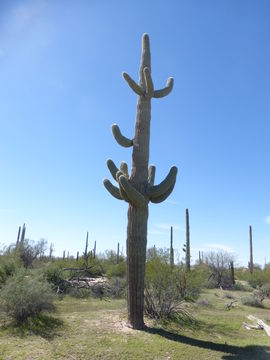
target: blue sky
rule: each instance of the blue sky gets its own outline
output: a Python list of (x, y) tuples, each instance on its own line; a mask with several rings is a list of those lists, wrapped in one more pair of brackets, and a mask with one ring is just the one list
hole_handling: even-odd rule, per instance
[(118, 242), (125, 248), (127, 217), (127, 205), (111, 197), (103, 187), (102, 179), (110, 176), (105, 160), (110, 157), (117, 163), (123, 160), (131, 164), (131, 150), (120, 147), (111, 136), (111, 124), (117, 122), (125, 136), (133, 137), (137, 98), (121, 77), (122, 71), (127, 71), (134, 79), (138, 78), (142, 34), (146, 31), (150, 35), (152, 58), (152, 77), (157, 88), (163, 87), (168, 77), (173, 76), (176, 82), (172, 93), (164, 99), (153, 99), (152, 106), (150, 162), (157, 166), (156, 182), (160, 182), (174, 163), (180, 170), (174, 192), (165, 203), (150, 206), (148, 246), (169, 247), (169, 226), (174, 225), (174, 245), (182, 258), (181, 248), (185, 240), (185, 208), (189, 208), (193, 261), (197, 258), (198, 250), (222, 249), (235, 253), (238, 264), (246, 264), (248, 260), (249, 225), (253, 225), (254, 261), (262, 264), (270, 259), (270, 169), (269, 165), (270, 101), (270, 46), (270, 1), (201, 1), (197, 0), (173, 1), (64, 1), (56, 0), (5, 1), (0, 4), (0, 215), (0, 243), (8, 245), (16, 240), (18, 226), (26, 222), (28, 238), (35, 240), (44, 238), (53, 243), (58, 255), (65, 249), (73, 254), (83, 250), (87, 230), (91, 241), (97, 240), (97, 251), (116, 248)]

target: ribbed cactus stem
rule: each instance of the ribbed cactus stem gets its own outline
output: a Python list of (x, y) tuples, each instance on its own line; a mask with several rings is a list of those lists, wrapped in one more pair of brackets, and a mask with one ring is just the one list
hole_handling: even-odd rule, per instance
[(94, 243), (93, 255), (93, 259), (97, 258), (96, 257), (96, 240)]
[(145, 33), (142, 38), (142, 50), (138, 83), (133, 80), (127, 73), (123, 73), (124, 78), (132, 90), (138, 95), (136, 116), (134, 138), (131, 140), (122, 135), (118, 125), (114, 124), (112, 128), (113, 135), (118, 143), (125, 147), (133, 146), (131, 171), (129, 176), (126, 163), (121, 163), (119, 172), (115, 165), (110, 159), (107, 163), (108, 167), (113, 177), (118, 183), (118, 189), (105, 178), (104, 183), (106, 188), (114, 197), (122, 199), (129, 203), (128, 216), (127, 239), (127, 280), (128, 288), (127, 292), (128, 314), (128, 318), (132, 327), (136, 329), (142, 329), (144, 325), (143, 319), (144, 301), (144, 284), (146, 253), (147, 235), (148, 207), (149, 201), (156, 203), (163, 201), (169, 196), (173, 189), (176, 180), (177, 168), (172, 167), (166, 179), (157, 186), (154, 185), (155, 169), (153, 165), (148, 168), (149, 158), (150, 129), (151, 113), (151, 98), (165, 96), (171, 91), (173, 84), (173, 79), (169, 79), (165, 88), (161, 90), (155, 90), (151, 75), (151, 60), (149, 36)]
[(190, 210), (186, 209), (186, 268), (188, 272), (190, 269), (190, 234), (189, 217), (189, 211)]
[(63, 252), (63, 260), (65, 260), (65, 249)]
[(170, 264), (172, 268), (174, 265), (174, 256), (173, 241), (173, 228), (171, 225), (170, 232)]
[(199, 250), (199, 264), (201, 264), (201, 252)]
[(76, 261), (78, 262), (79, 260), (79, 251), (77, 251)]
[(249, 235), (250, 251), (250, 255), (249, 268), (251, 275), (253, 272), (253, 248), (252, 233), (252, 227), (250, 224), (249, 229)]
[(24, 223), (23, 226), (21, 236), (20, 243), (23, 244), (25, 239), (26, 229), (26, 227)]
[(16, 245), (16, 249), (18, 247), (20, 239), (21, 227), (20, 225), (19, 227), (17, 237)]

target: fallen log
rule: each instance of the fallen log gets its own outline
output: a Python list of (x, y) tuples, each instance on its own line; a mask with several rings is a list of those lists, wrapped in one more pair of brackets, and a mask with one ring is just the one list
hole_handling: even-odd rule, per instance
[(265, 330), (265, 331), (269, 337), (270, 335), (270, 326), (266, 324), (263, 320), (259, 319), (252, 315), (248, 315), (247, 317), (249, 320), (257, 323), (256, 325), (254, 324), (248, 324), (244, 322), (243, 325), (247, 330), (256, 329), (261, 330)]

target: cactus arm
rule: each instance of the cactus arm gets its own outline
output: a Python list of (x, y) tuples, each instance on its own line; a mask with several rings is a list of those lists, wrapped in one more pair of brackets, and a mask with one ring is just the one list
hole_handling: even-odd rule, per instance
[(162, 195), (170, 189), (170, 188), (176, 180), (177, 171), (177, 167), (173, 166), (170, 170), (166, 178), (158, 185), (149, 187), (147, 192), (149, 196), (150, 200), (151, 198), (153, 199), (158, 197)]
[(126, 178), (124, 175), (120, 175), (119, 179), (119, 183), (125, 192), (128, 198), (129, 202), (138, 207), (140, 207), (144, 205), (145, 201), (144, 196), (135, 189)]
[(113, 196), (117, 199), (119, 200), (123, 200), (120, 194), (120, 192), (118, 188), (111, 183), (108, 179), (104, 179), (103, 183), (105, 187), (110, 193)]
[(136, 94), (140, 96), (144, 96), (144, 92), (143, 88), (134, 81), (127, 73), (124, 72), (122, 73), (123, 77), (126, 81), (130, 87)]
[(162, 195), (155, 197), (151, 197), (150, 200), (152, 203), (160, 203), (166, 200), (172, 192), (174, 188), (176, 182), (176, 178), (175, 180), (172, 184), (167, 191), (165, 191)]
[(111, 173), (112, 177), (116, 180), (117, 180), (116, 178), (116, 174), (118, 171), (119, 170), (115, 164), (111, 159), (108, 159), (107, 162), (107, 166), (109, 170)]
[(121, 146), (126, 147), (131, 147), (133, 144), (133, 140), (130, 139), (122, 135), (122, 134), (118, 125), (117, 124), (113, 124), (112, 127), (112, 132), (115, 139)]
[(151, 99), (153, 97), (154, 93), (154, 87), (150, 71), (148, 67), (146, 67), (143, 69), (145, 81), (146, 87), (146, 93), (149, 99)]
[(154, 184), (155, 177), (155, 173), (156, 169), (154, 165), (151, 165), (148, 170), (148, 182), (150, 186), (153, 186)]
[(127, 179), (129, 177), (128, 170), (128, 166), (126, 162), (121, 162), (120, 167), (120, 171), (122, 171), (123, 175), (126, 176)]
[(128, 196), (127, 195), (124, 189), (119, 181), (120, 176), (125, 176), (123, 172), (120, 169), (116, 174), (116, 179), (119, 184), (119, 191), (122, 198), (123, 199), (127, 202), (129, 202)]
[(172, 90), (174, 81), (172, 77), (168, 78), (166, 85), (166, 87), (162, 89), (154, 91), (153, 97), (156, 98), (161, 98), (167, 96), (171, 91)]

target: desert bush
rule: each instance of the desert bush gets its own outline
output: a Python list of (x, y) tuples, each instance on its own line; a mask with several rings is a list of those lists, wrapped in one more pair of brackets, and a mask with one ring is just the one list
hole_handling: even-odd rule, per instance
[(169, 266), (167, 257), (161, 256), (157, 254), (147, 261), (146, 265), (145, 288), (145, 311), (148, 316), (155, 319), (176, 319), (183, 315), (188, 315), (184, 305), (183, 305), (187, 287), (187, 280), (185, 276), (185, 272), (181, 268)]
[(257, 297), (256, 294), (252, 294), (242, 298), (241, 301), (243, 305), (255, 307), (263, 308), (264, 306), (260, 298)]
[(124, 261), (122, 261), (118, 263), (120, 264), (111, 264), (107, 265), (106, 274), (106, 276), (110, 278), (117, 277), (125, 277), (126, 273), (126, 265)]
[(218, 288), (216, 287), (231, 288), (233, 285), (231, 276), (230, 265), (233, 259), (231, 255), (225, 252), (221, 251), (219, 252), (212, 252), (208, 253), (205, 257), (210, 271), (210, 275), (208, 279), (208, 283), (207, 287), (210, 288)]
[(59, 267), (57, 263), (48, 263), (42, 270), (44, 279), (49, 283), (51, 284), (53, 290), (58, 293), (66, 293), (68, 289), (68, 284), (65, 280), (64, 276), (68, 276), (66, 275), (61, 267)]
[(255, 296), (262, 302), (266, 299), (270, 299), (270, 283), (266, 283), (268, 284), (264, 284), (263, 286), (258, 289), (254, 291)]
[(73, 297), (81, 299), (85, 299), (91, 296), (91, 292), (90, 289), (86, 288), (84, 288), (70, 287), (68, 290), (68, 294)]
[(26, 275), (25, 271), (21, 271), (15, 274), (7, 280), (1, 291), (1, 299), (3, 300), (7, 314), (18, 322), (24, 322), (27, 318), (38, 315), (43, 311), (53, 311), (54, 307), (53, 303), (54, 297), (52, 293), (50, 285), (40, 276), (32, 275), (30, 274)]
[(18, 259), (14, 256), (1, 256), (0, 259), (0, 285), (5, 283), (8, 278), (13, 275), (20, 266)]
[(247, 278), (248, 283), (254, 288), (260, 287), (269, 282), (270, 276), (270, 270), (268, 267), (266, 270), (256, 269), (255, 268), (252, 274), (248, 273)]
[(114, 277), (110, 279), (109, 280), (109, 286), (107, 291), (107, 295), (110, 297), (115, 298), (121, 298), (125, 295), (126, 291), (126, 279), (121, 277)]
[(236, 281), (234, 285), (232, 286), (231, 290), (240, 291), (250, 291), (253, 289), (248, 285), (246, 283), (246, 285), (240, 282), (241, 281)]
[(207, 299), (198, 299), (196, 302), (197, 305), (205, 307), (210, 307), (212, 306), (211, 302)]

